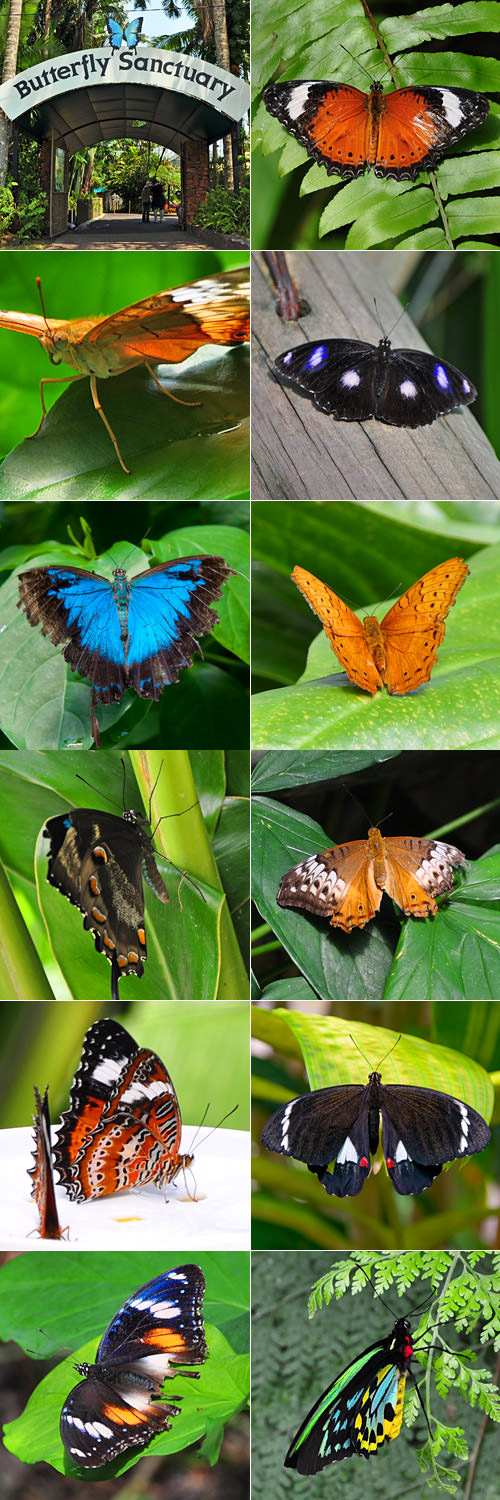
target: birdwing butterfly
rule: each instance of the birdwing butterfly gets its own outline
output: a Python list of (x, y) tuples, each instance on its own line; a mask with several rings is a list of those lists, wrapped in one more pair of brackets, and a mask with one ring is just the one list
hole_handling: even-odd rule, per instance
[(202, 656), (198, 637), (211, 632), (220, 619), (210, 606), (221, 597), (223, 584), (234, 572), (221, 557), (202, 554), (162, 563), (128, 578), (124, 568), (113, 569), (113, 580), (84, 569), (53, 565), (30, 569), (18, 575), (19, 601), (31, 626), (40, 626), (56, 647), (64, 643), (63, 656), (72, 669), (91, 680), (91, 723), (94, 739), (99, 745), (99, 733), (94, 705), (118, 702), (129, 687), (141, 697), (158, 701), (165, 687), (178, 681), (181, 669), (192, 665), (194, 651)]
[(465, 856), (459, 849), (442, 841), (405, 836), (384, 838), (378, 828), (369, 828), (367, 839), (352, 841), (307, 857), (283, 875), (277, 894), (277, 903), (283, 907), (302, 908), (314, 914), (330, 918), (330, 924), (347, 932), (364, 927), (379, 910), (384, 890), (406, 914), (421, 919), (437, 914), (438, 909), (435, 897), (445, 895), (453, 890), (455, 869), (467, 864)]
[[(168, 394), (160, 383), (152, 366), (158, 363), (180, 364), (202, 345), (236, 345), (249, 340), (249, 278), (246, 269), (231, 269), (190, 284), (160, 292), (129, 306), (110, 316), (63, 320), (5, 310), (0, 312), (0, 326), (37, 337), (53, 363), (66, 363), (78, 372), (77, 378), (89, 376), (93, 404), (105, 426), (120, 464), (126, 474), (130, 472), (123, 459), (116, 438), (100, 403), (96, 381), (120, 374), (143, 363), (161, 393)], [(46, 414), (41, 380), (42, 417), (37, 433)]]
[(191, 1166), (193, 1157), (179, 1154), (181, 1135), (181, 1116), (175, 1088), (164, 1064), (152, 1050), (139, 1047), (120, 1022), (103, 1018), (89, 1027), (84, 1039), (81, 1059), (71, 1088), (69, 1109), (63, 1113), (54, 1148), (54, 1161), (61, 1182), (72, 1200), (80, 1202), (153, 1182), (161, 1188), (173, 1182), (179, 1173)]
[(56, 1203), (52, 1164), (51, 1125), (47, 1085), (42, 1099), (35, 1085), (34, 1090), (36, 1111), (33, 1117), (34, 1137), (34, 1166), (28, 1169), (28, 1174), (32, 1179), (32, 1191), (31, 1196), (35, 1199), (39, 1215), (39, 1233), (41, 1238), (54, 1240), (63, 1238), (67, 1231), (61, 1229)]
[(365, 421), (372, 417), (389, 425), (413, 428), (432, 423), (437, 417), (449, 414), (456, 406), (472, 404), (478, 394), (471, 381), (453, 366), (424, 351), (407, 349), (392, 349), (389, 338), (383, 337), (377, 345), (350, 339), (326, 339), (321, 342), (302, 344), (279, 355), (275, 361), (277, 370), (301, 390), (312, 396), (314, 406), (339, 421)]
[(180, 1406), (160, 1401), (164, 1379), (181, 1375), (199, 1378), (198, 1372), (181, 1366), (203, 1364), (207, 1356), (202, 1310), (205, 1280), (198, 1266), (187, 1264), (160, 1275), (136, 1291), (117, 1311), (100, 1341), (94, 1363), (76, 1364), (76, 1370), (85, 1378), (72, 1389), (63, 1404), (60, 1421), (61, 1440), (73, 1463), (85, 1468), (97, 1468), (112, 1461), (126, 1449), (146, 1445), (157, 1433), (171, 1429), (171, 1418), (179, 1414)]
[(320, 619), (331, 646), (352, 683), (373, 694), (385, 685), (390, 693), (402, 695), (429, 680), (445, 630), (445, 619), (469, 573), (467, 565), (459, 558), (453, 558), (438, 565), (416, 582), (391, 607), (380, 623), (375, 616), (365, 616), (361, 622), (346, 603), (324, 583), (300, 567), (295, 567), (291, 576), (313, 611)]
[(486, 96), (470, 90), (439, 87), (408, 87), (384, 94), (381, 84), (375, 80), (368, 94), (344, 83), (295, 80), (268, 86), (263, 95), (266, 108), (296, 137), (312, 159), (326, 168), (327, 173), (340, 175), (345, 181), (355, 178), (371, 167), (376, 177), (415, 180), (420, 171), (433, 170), (449, 147), (485, 120), (490, 109)]
[[(266, 1148), (305, 1162), (329, 1194), (341, 1197), (358, 1195), (370, 1170), (370, 1155), (376, 1152), (379, 1139), (379, 1116), (382, 1120), (382, 1142), (387, 1171), (395, 1189), (401, 1195), (418, 1194), (431, 1185), (445, 1163), (483, 1150), (492, 1135), (483, 1117), (463, 1101), (440, 1091), (406, 1085), (382, 1085), (380, 1072), (372, 1072), (366, 1085), (343, 1085), (320, 1089), (292, 1100), (275, 1112), (264, 1128), (260, 1141)], [(336, 1165), (331, 1173), (327, 1168), (333, 1161)]]
[(391, 1334), (376, 1341), (354, 1359), (321, 1396), (306, 1417), (290, 1446), (283, 1464), (303, 1474), (317, 1473), (331, 1463), (357, 1454), (368, 1459), (386, 1442), (394, 1440), (401, 1430), (406, 1379), (411, 1373), (412, 1346), (410, 1320), (401, 1317), (394, 1324)]

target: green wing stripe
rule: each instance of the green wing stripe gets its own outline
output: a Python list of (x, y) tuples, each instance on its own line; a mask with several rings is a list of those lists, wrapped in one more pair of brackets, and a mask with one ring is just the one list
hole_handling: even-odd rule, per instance
[(300, 1431), (295, 1442), (291, 1448), (290, 1453), (298, 1451), (323, 1414), (330, 1408), (349, 1382), (363, 1369), (371, 1359), (374, 1353), (380, 1346), (376, 1345), (369, 1348), (347, 1367), (330, 1387), (326, 1390), (318, 1403), (309, 1414), (309, 1418)]

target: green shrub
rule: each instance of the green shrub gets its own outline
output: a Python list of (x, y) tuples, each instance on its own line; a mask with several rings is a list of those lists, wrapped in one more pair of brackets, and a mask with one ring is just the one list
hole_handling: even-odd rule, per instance
[(39, 238), (43, 232), (44, 223), (47, 207), (46, 193), (33, 194), (29, 196), (21, 191), (17, 208), (18, 220), (18, 236), (21, 241)]
[(16, 207), (11, 189), (8, 185), (0, 188), (0, 233), (3, 234), (9, 229), (16, 212)]
[(215, 187), (209, 191), (205, 200), (200, 206), (194, 216), (194, 223), (203, 228), (209, 228), (225, 234), (239, 234), (247, 237), (250, 232), (250, 196), (248, 188), (243, 188), (239, 196), (229, 191), (224, 187)]

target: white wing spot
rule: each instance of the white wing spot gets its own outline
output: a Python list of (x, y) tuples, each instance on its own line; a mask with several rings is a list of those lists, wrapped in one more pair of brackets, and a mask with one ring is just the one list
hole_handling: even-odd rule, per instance
[(349, 389), (358, 387), (361, 382), (361, 378), (359, 372), (353, 369), (351, 369), (346, 371), (342, 374), (340, 384), (344, 387)]
[(302, 113), (308, 99), (311, 85), (309, 83), (306, 83), (294, 88), (286, 105), (286, 111), (290, 119), (297, 120)]
[(409, 399), (414, 399), (417, 394), (417, 388), (411, 380), (407, 378), (399, 385), (400, 394)]

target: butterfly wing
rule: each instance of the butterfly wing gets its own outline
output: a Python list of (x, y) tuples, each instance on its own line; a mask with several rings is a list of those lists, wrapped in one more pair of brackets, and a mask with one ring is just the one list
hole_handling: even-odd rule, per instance
[(419, 172), (433, 169), (450, 146), (485, 120), (489, 111), (489, 102), (485, 96), (471, 90), (434, 87), (400, 89), (383, 97), (383, 110), (380, 117), (375, 175), (414, 180)]
[(401, 349), (391, 350), (388, 339), (379, 342), (375, 401), (371, 415), (388, 424), (412, 428), (432, 423), (437, 417), (448, 414), (457, 406), (470, 404), (476, 399), (477, 391), (468, 378), (457, 369), (425, 351)]
[(139, 1368), (146, 1359), (149, 1374), (151, 1357), (157, 1356), (156, 1379), (160, 1386), (166, 1377), (175, 1377), (177, 1366), (203, 1364), (208, 1352), (204, 1334), (203, 1303), (206, 1279), (197, 1265), (187, 1264), (161, 1274), (136, 1292), (123, 1305), (111, 1321), (100, 1342), (96, 1358), (97, 1362), (106, 1364), (120, 1362), (126, 1359), (127, 1367), (135, 1366)]
[(119, 50), (124, 39), (124, 34), (122, 28), (112, 17), (108, 16), (106, 19), (106, 24), (109, 38), (112, 48)]
[(144, 852), (140, 829), (137, 825), (113, 815), (87, 809), (75, 809), (67, 814), (55, 816), (47, 821), (44, 832), (50, 841), (48, 881), (65, 895), (84, 915), (84, 929), (92, 931), (97, 951), (105, 954), (116, 969), (118, 977), (134, 972), (140, 978), (147, 955), (144, 921), (144, 898), (142, 882), (142, 863)]
[(375, 693), (383, 680), (372, 657), (362, 623), (345, 602), (325, 584), (302, 568), (296, 566), (291, 576), (311, 608), (320, 620), (331, 646), (351, 681), (368, 692)]
[(442, 896), (452, 891), (454, 883), (454, 870), (466, 865), (467, 861), (463, 853), (455, 847), (439, 840), (430, 840), (407, 837), (395, 837), (383, 839), (386, 870), (385, 889), (387, 893), (407, 915), (424, 918), (437, 912), (436, 896)]
[(428, 1187), (440, 1172), (444, 1163), (483, 1150), (491, 1138), (491, 1131), (482, 1116), (469, 1105), (447, 1094), (424, 1088), (409, 1086), (387, 1085), (380, 1088), (383, 1146), (387, 1169), (395, 1190), (401, 1195), (416, 1194)]
[(372, 1345), (353, 1361), (324, 1393), (309, 1413), (289, 1448), (284, 1463), (304, 1474), (317, 1473), (331, 1463), (358, 1454), (368, 1458), (386, 1442), (398, 1437), (402, 1420), (406, 1373), (410, 1355), (404, 1352), (409, 1346), (402, 1329), (407, 1320), (398, 1320), (391, 1336)]
[[(196, 349), (206, 344), (233, 345), (248, 341), (250, 328), (249, 317), (250, 311), (248, 270), (242, 268), (217, 273), (194, 283), (161, 292), (112, 314), (108, 318), (91, 320), (79, 339), (76, 348), (71, 337), (71, 324), (66, 325), (71, 344), (71, 362), (88, 373), (92, 368), (96, 375), (104, 378), (146, 360), (153, 362), (178, 363), (188, 358)], [(64, 338), (64, 330), (58, 332), (59, 344)]]
[[(376, 1112), (377, 1124), (370, 1139), (369, 1106), (370, 1085), (341, 1085), (314, 1091), (291, 1101), (274, 1113), (262, 1131), (261, 1142), (266, 1148), (304, 1161), (317, 1176), (328, 1193), (341, 1197), (358, 1195), (370, 1168), (370, 1151), (375, 1152), (378, 1142), (378, 1111)], [(336, 1164), (333, 1173), (325, 1170), (334, 1160)]]
[(361, 175), (368, 160), (368, 95), (343, 83), (295, 80), (291, 82), (281, 82), (265, 89), (263, 97), (265, 106), (305, 148), (309, 156), (326, 169), (328, 175), (337, 174), (347, 179)]
[(171, 1182), (186, 1162), (179, 1155), (181, 1116), (173, 1082), (160, 1058), (149, 1049), (141, 1049), (118, 1022), (103, 1020), (90, 1027), (85, 1037), (81, 1061), (72, 1087), (69, 1110), (63, 1114), (54, 1155), (60, 1178), (71, 1198), (80, 1201), (107, 1195), (152, 1181), (162, 1183)]
[(124, 33), (124, 40), (127, 46), (133, 48), (137, 46), (138, 40), (141, 33), (143, 24), (143, 16), (133, 19), (125, 28)]
[(32, 626), (41, 625), (43, 634), (49, 637), (55, 645), (64, 645), (63, 656), (73, 670), (93, 680), (97, 674), (100, 700), (106, 702), (119, 701), (127, 685), (125, 647), (112, 581), (93, 572), (75, 568), (48, 566), (28, 570), (18, 576), (19, 602)]
[(294, 384), (311, 396), (316, 407), (336, 420), (361, 421), (368, 419), (375, 413), (376, 399), (377, 346), (355, 340), (336, 339), (303, 344), (278, 356), (275, 361), (276, 368)]
[(60, 1434), (63, 1445), (74, 1464), (86, 1469), (95, 1469), (111, 1462), (127, 1449), (145, 1445), (159, 1432), (168, 1430), (172, 1425), (170, 1418), (180, 1413), (180, 1407), (150, 1399), (157, 1391), (152, 1381), (141, 1384), (127, 1377), (127, 1372), (117, 1372), (112, 1381), (93, 1367), (80, 1366), (81, 1372), (90, 1367), (91, 1374), (70, 1391), (63, 1404), (60, 1420)]
[(438, 565), (408, 589), (386, 614), (380, 626), (385, 661), (380, 675), (391, 694), (402, 694), (414, 689), (429, 679), (437, 657), (438, 649), (444, 637), (446, 617), (469, 573), (467, 565), (459, 558), (453, 558)]
[(199, 555), (161, 564), (138, 575), (131, 580), (128, 613), (127, 680), (140, 696), (158, 699), (166, 685), (178, 681), (180, 669), (192, 665), (193, 653), (202, 654), (197, 637), (211, 632), (220, 618), (210, 606), (221, 597), (223, 584), (232, 571), (220, 556)]
[(35, 1199), (39, 1214), (39, 1236), (44, 1239), (60, 1239), (64, 1236), (59, 1221), (56, 1201), (52, 1165), (51, 1125), (47, 1085), (42, 1099), (36, 1086), (34, 1088), (36, 1113), (33, 1117), (34, 1137), (34, 1166), (28, 1169), (28, 1174), (32, 1179), (32, 1195)]
[(378, 911), (381, 903), (383, 888), (376, 885), (373, 872), (373, 862), (366, 839), (339, 846), (334, 846), (319, 854), (310, 856), (287, 872), (282, 878), (277, 895), (278, 905), (302, 908), (315, 914), (330, 918), (331, 924), (349, 933), (354, 927), (364, 927)]

